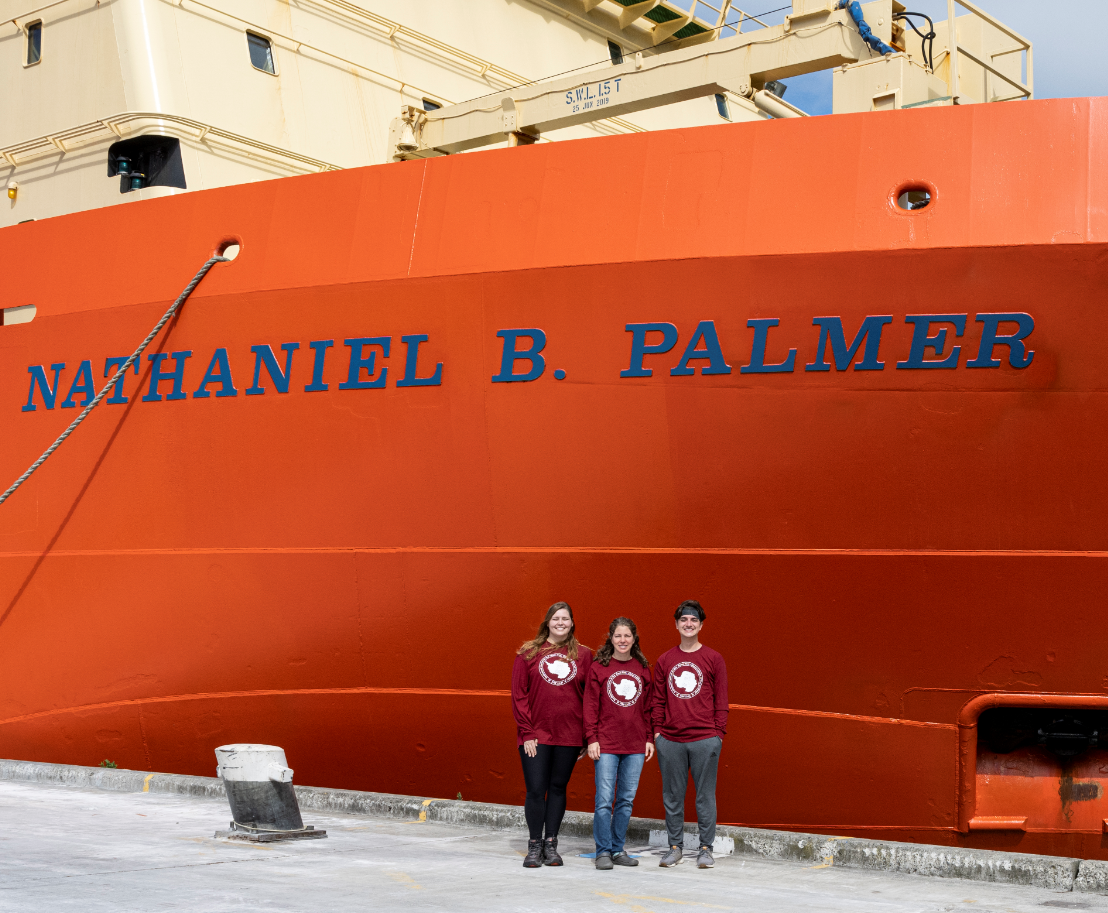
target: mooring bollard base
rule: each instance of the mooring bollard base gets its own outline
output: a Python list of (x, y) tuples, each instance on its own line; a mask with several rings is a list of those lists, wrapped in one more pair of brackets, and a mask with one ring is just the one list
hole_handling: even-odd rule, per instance
[(309, 825), (300, 830), (290, 831), (270, 831), (246, 828), (231, 821), (230, 829), (217, 831), (212, 835), (216, 838), (259, 843), (266, 843), (287, 840), (310, 839), (326, 838), (327, 834), (326, 830), (321, 830)]
[(215, 831), (214, 838), (261, 843), (301, 839), (314, 839), (326, 837), (326, 831), (304, 825), (292, 783), (293, 771), (287, 767), (285, 753), (281, 747), (248, 743), (220, 746), (215, 751), (218, 760), (217, 775), (222, 779), (233, 817), (228, 831)]

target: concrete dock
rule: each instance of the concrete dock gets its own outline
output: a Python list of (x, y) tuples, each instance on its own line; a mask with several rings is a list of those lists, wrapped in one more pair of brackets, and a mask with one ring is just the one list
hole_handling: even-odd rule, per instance
[(138, 792), (116, 792), (68, 786), (1, 781), (0, 812), (6, 825), (0, 835), (0, 911), (243, 911), (433, 910), (438, 911), (607, 911), (632, 913), (731, 910), (753, 913), (976, 911), (1108, 910), (1108, 896), (1053, 891), (1038, 887), (946, 879), (737, 855), (718, 858), (714, 870), (698, 870), (690, 861), (673, 869), (659, 869), (655, 847), (636, 847), (642, 855), (640, 867), (601, 872), (575, 854), (592, 851), (591, 841), (579, 836), (563, 838), (564, 869), (523, 870), (524, 833), (425, 821), (305, 811), (305, 822), (327, 828), (329, 838), (296, 844), (253, 845), (213, 839), (214, 830), (227, 827), (229, 813), (226, 799)]

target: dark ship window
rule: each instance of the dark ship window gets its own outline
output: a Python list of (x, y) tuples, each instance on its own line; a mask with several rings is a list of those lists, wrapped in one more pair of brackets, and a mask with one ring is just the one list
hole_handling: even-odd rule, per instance
[(440, 109), (442, 106), (438, 103), (424, 97), (422, 100), (423, 111), (428, 112)]
[(718, 114), (721, 118), (728, 121), (731, 121), (726, 97), (722, 94), (717, 94), (714, 96)]
[(608, 47), (612, 64), (619, 65), (623, 63), (623, 53), (621, 47), (613, 41), (608, 40)]
[(125, 193), (151, 186), (165, 186), (186, 189), (186, 185), (179, 139), (172, 137), (146, 135), (116, 142), (108, 148), (108, 177), (120, 176), (120, 192)]
[(276, 75), (272, 48), (270, 40), (260, 35), (248, 32), (247, 35), (249, 52), (251, 63), (255, 68), (272, 75)]
[(902, 192), (897, 199), (897, 206), (903, 210), (912, 211), (922, 209), (929, 205), (931, 201), (931, 195), (929, 191), (922, 189), (909, 189)]
[(41, 21), (30, 24), (26, 27), (26, 65), (28, 66), (39, 63), (41, 59), (41, 48), (42, 24)]

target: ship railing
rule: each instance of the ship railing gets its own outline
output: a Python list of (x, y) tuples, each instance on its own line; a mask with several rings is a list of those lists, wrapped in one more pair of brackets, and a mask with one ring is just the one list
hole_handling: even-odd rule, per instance
[[(730, 0), (724, 0), (718, 8), (705, 0), (699, 0), (699, 4), (716, 13), (716, 30), (718, 38), (730, 37), (742, 33), (743, 23), (748, 22), (753, 22), (764, 28), (769, 27), (768, 23), (759, 18), (733, 6)], [(728, 20), (729, 15), (737, 17), (733, 21)], [(694, 1), (694, 10), (697, 5)]]
[[(968, 0), (947, 0), (947, 35), (948, 47), (943, 53), (949, 55), (949, 83), (951, 97), (957, 103), (960, 94), (959, 71), (959, 60), (963, 57), (982, 68), (983, 84), (982, 100), (988, 102), (1006, 101), (1033, 98), (1033, 74), (1032, 43)], [(960, 6), (1016, 43), (1011, 46), (1002, 48), (986, 55), (988, 59), (983, 59), (957, 43), (956, 8)], [(996, 65), (997, 59), (1019, 52), (1026, 55), (1021, 61), (1021, 67), (1026, 73), (1026, 84), (998, 69)], [(1002, 81), (1017, 90), (1015, 94), (991, 97), (991, 77)]]
[[(625, 30), (633, 21), (652, 20), (651, 43), (656, 47), (664, 43), (673, 44), (679, 42), (682, 47), (707, 42), (741, 33), (744, 22), (753, 22), (763, 27), (769, 26), (765, 21), (734, 6), (731, 0), (718, 0), (719, 6), (707, 0), (692, 0), (689, 9), (685, 10), (673, 3), (659, 3), (654, 0), (642, 0), (638, 2), (616, 1), (620, 5), (619, 26)], [(699, 13), (703, 9), (710, 14)]]
[[(950, 94), (956, 101), (960, 93), (958, 70), (959, 59), (964, 58), (981, 68), (983, 83), (982, 100), (991, 102), (1031, 98), (1033, 94), (1033, 74), (1032, 43), (969, 0), (947, 0), (948, 15), (947, 32), (949, 48), (940, 53), (940, 63), (945, 55), (950, 57)], [(744, 23), (749, 21), (768, 28), (768, 23), (734, 6), (730, 0), (717, 0), (719, 7), (708, 0), (693, 0), (687, 12), (654, 27), (653, 44), (657, 45), (670, 39), (682, 39), (682, 46), (741, 34)], [(955, 25), (956, 7), (961, 7), (1016, 43), (980, 57), (968, 48), (958, 43)], [(1017, 53), (1027, 55), (1021, 61), (1021, 70), (1026, 69), (1026, 84), (999, 69), (997, 60)], [(994, 80), (999, 80), (1016, 91), (1012, 94), (992, 96)], [(686, 37), (681, 34), (691, 26), (704, 31)], [(696, 15), (701, 8), (715, 15)], [(675, 15), (669, 4), (665, 4), (669, 15)], [(646, 7), (652, 4), (633, 4)]]
[(304, 173), (342, 170), (341, 166), (326, 162), (183, 116), (153, 112), (126, 112), (0, 148), (0, 155), (12, 168), (45, 155), (72, 152), (89, 145), (154, 131), (164, 135), (174, 135), (201, 145), (213, 143), (234, 149), (252, 158), (265, 160), (284, 169)]

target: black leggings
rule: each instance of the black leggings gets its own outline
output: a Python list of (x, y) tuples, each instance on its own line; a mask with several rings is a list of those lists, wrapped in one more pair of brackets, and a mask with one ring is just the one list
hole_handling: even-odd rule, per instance
[(523, 746), (519, 746), (526, 788), (525, 813), (530, 839), (541, 839), (545, 833), (545, 837), (556, 837), (566, 809), (566, 789), (581, 750), (580, 746), (555, 746), (538, 744), (536, 748), (536, 756), (532, 758), (525, 753)]

